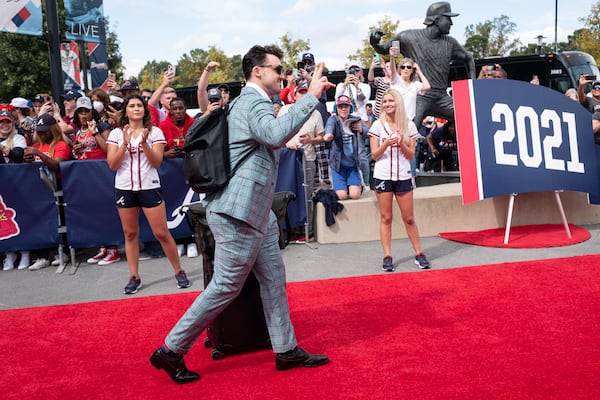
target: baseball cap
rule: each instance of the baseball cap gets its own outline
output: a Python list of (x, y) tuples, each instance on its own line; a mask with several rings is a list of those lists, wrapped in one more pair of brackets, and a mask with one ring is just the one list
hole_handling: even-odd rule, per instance
[(598, 84), (600, 84), (600, 81), (599, 80), (595, 80), (592, 84), (592, 86)]
[(348, 96), (344, 95), (342, 95), (337, 98), (336, 103), (338, 105), (346, 104), (351, 106), (352, 104), (351, 100)]
[(28, 100), (24, 98), (20, 97), (17, 97), (12, 99), (10, 105), (17, 108), (30, 108), (28, 104)]
[(221, 92), (218, 88), (212, 88), (207, 91), (208, 94), (208, 98), (209, 102), (221, 100), (222, 97)]
[(451, 6), (449, 2), (442, 1), (431, 4), (428, 8), (426, 12), (426, 18), (423, 24), (430, 25), (434, 20), (435, 16), (441, 15), (449, 17), (455, 17), (460, 14), (451, 12)]
[(72, 100), (81, 97), (81, 95), (79, 92), (70, 90), (66, 93), (60, 96), (62, 99), (67, 100)]
[(91, 100), (87, 97), (83, 96), (83, 97), (78, 98), (76, 104), (76, 110), (80, 108), (84, 108), (90, 110), (92, 110), (92, 104)]
[(123, 90), (139, 90), (139, 85), (137, 81), (133, 80), (125, 80), (122, 84), (120, 89)]
[(309, 61), (313, 64), (315, 64), (315, 59), (313, 54), (309, 52), (307, 52), (302, 54), (302, 61)]
[(1, 110), (0, 113), (0, 121), (6, 120), (13, 121), (13, 119), (11, 113), (7, 110)]
[(304, 91), (304, 92), (308, 91), (309, 86), (307, 81), (305, 80), (304, 80), (298, 84), (295, 89), (294, 93), (296, 93), (300, 91)]
[(47, 113), (46, 114), (42, 114), (42, 115), (38, 120), (36, 124), (36, 130), (42, 132), (46, 132), (50, 130), (51, 126), (57, 124), (57, 122), (53, 116)]
[(121, 97), (113, 95), (110, 95), (109, 97), (110, 103), (123, 103), (124, 100)]
[(229, 86), (226, 84), (220, 84), (218, 87), (218, 89), (227, 93), (229, 93)]

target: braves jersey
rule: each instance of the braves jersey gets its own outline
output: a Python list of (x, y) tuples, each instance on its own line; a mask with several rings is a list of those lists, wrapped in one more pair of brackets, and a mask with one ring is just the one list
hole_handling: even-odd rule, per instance
[[(135, 138), (132, 137), (126, 151), (120, 166), (116, 171), (115, 182), (115, 188), (122, 190), (136, 191), (160, 188), (160, 182), (158, 172), (156, 168), (152, 167), (144, 153), (141, 140), (142, 134)], [(147, 138), (147, 141), (151, 148), (154, 144), (167, 144), (163, 133), (158, 127), (153, 126)], [(123, 133), (120, 127), (111, 131), (107, 140), (107, 144), (121, 146), (123, 143)]]
[[(395, 181), (411, 179), (412, 175), (410, 162), (403, 154), (399, 146), (388, 146), (382, 156), (375, 162), (373, 177), (382, 180), (391, 180)], [(369, 131), (369, 136), (377, 138), (380, 145), (389, 137), (394, 133), (390, 128), (388, 124), (383, 125), (380, 119), (374, 122)], [(415, 141), (418, 134), (417, 128), (413, 122), (409, 121), (408, 126), (410, 139)]]

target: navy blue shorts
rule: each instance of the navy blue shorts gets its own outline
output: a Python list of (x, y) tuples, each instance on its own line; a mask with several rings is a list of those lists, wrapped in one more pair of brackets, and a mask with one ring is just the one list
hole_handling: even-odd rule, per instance
[(378, 192), (406, 193), (413, 190), (412, 180), (410, 179), (398, 181), (386, 180), (381, 180), (374, 177), (374, 190)]
[(153, 189), (138, 191), (134, 191), (115, 189), (115, 203), (118, 208), (132, 208), (136, 207), (149, 208), (157, 207), (163, 203), (164, 199), (161, 189), (157, 188), (158, 189)]

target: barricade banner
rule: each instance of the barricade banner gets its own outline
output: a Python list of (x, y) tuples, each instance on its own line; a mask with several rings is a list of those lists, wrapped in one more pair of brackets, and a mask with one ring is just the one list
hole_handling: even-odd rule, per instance
[(464, 80), (452, 82), (463, 199), (464, 204), (475, 201), (506, 194), (558, 190), (569, 190), (589, 193), (590, 202), (600, 205), (600, 192), (598, 163), (600, 147), (594, 144), (591, 119), (591, 114), (577, 102), (557, 91), (541, 86), (513, 80)]
[[(120, 245), (125, 243), (114, 197), (114, 172), (109, 169), (105, 160), (61, 161), (61, 176), (64, 217), (63, 223), (66, 228), (66, 245), (76, 248), (86, 248), (104, 245)], [(40, 178), (40, 162), (31, 164), (0, 164), (0, 252), (39, 249), (58, 246), (60, 242), (58, 208), (53, 192)], [(200, 201), (200, 195), (192, 191), (185, 183), (183, 172), (183, 159), (164, 159), (158, 171), (166, 207), (167, 225), (174, 239), (188, 238), (193, 235), (185, 216), (180, 213), (181, 206)], [(283, 164), (279, 171), (277, 190), (289, 190), (296, 194), (297, 200), (289, 204), (291, 226), (302, 226), (306, 218), (303, 198), (301, 152), (288, 151), (283, 154)], [(140, 209), (140, 241), (156, 241), (143, 213)]]
[[(86, 160), (84, 161), (69, 161), (61, 163), (61, 169), (63, 189), (65, 204), (65, 219), (67, 223), (67, 241), (70, 246), (77, 248), (84, 248), (102, 245), (118, 245), (125, 243), (114, 197), (114, 181), (115, 173), (109, 169), (105, 160)], [(167, 211), (167, 218), (168, 226), (174, 239), (192, 237), (192, 232), (184, 218), (179, 212), (182, 205), (195, 201), (199, 201), (199, 197), (185, 185), (182, 169), (183, 159), (164, 159), (158, 171)], [(140, 212), (140, 241), (156, 241), (141, 209)]]
[(59, 242), (58, 228), (59, 224), (58, 211), (53, 191), (40, 179), (39, 163), (32, 164), (0, 164), (0, 226), (0, 252), (41, 249), (58, 246)]

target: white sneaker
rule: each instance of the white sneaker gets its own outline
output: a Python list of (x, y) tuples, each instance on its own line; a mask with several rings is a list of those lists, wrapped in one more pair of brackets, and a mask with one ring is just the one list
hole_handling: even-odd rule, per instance
[(49, 262), (47, 259), (43, 258), (38, 258), (32, 265), (28, 267), (29, 270), (34, 271), (39, 270), (43, 268), (45, 268), (49, 266)]
[(144, 261), (152, 259), (152, 257), (147, 253), (143, 251), (142, 250), (139, 254), (139, 261)]
[(21, 251), (21, 258), (18, 267), (17, 266), (18, 270), (28, 269), (30, 262), (30, 255), (29, 251)]
[(14, 269), (14, 263), (17, 257), (16, 253), (12, 252), (8, 252), (5, 254), (5, 258), (3, 261), (3, 270), (5, 271)]
[(177, 244), (177, 251), (179, 256), (182, 257), (184, 255), (185, 245), (183, 244)]
[[(51, 263), (52, 266), (59, 266), (60, 264), (60, 257), (58, 254), (54, 256), (54, 260)], [(67, 255), (63, 253), (63, 258), (64, 264), (68, 264), (70, 260), (70, 257)]]
[(187, 257), (190, 258), (198, 257), (198, 251), (197, 247), (195, 243), (189, 243), (187, 246)]

